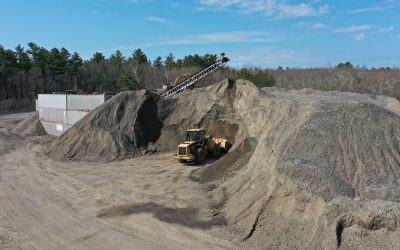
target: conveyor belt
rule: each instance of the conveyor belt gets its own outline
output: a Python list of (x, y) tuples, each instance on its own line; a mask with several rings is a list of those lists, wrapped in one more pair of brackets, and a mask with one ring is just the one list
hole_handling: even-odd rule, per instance
[(218, 59), (215, 63), (204, 69), (195, 74), (179, 83), (177, 85), (161, 94), (162, 97), (170, 97), (182, 92), (199, 80), (203, 78), (212, 73), (223, 66), (230, 60), (226, 57), (221, 60), (222, 59)]

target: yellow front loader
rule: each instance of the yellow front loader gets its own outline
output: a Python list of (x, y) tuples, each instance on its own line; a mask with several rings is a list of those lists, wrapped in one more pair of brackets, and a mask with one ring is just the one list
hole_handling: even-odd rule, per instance
[(180, 83), (185, 80), (191, 76), (193, 75), (190, 73), (183, 73), (185, 74), (178, 75), (175, 80), (174, 82), (169, 85), (163, 85), (162, 88), (164, 90), (168, 90), (176, 86)]
[(204, 162), (207, 156), (215, 157), (219, 157), (223, 153), (228, 151), (232, 145), (226, 139), (220, 138), (214, 138), (211, 136), (206, 136), (206, 132), (205, 129), (190, 129), (186, 131), (186, 137), (183, 143), (179, 144), (177, 152), (174, 158), (179, 160), (181, 162), (193, 162), (200, 163)]

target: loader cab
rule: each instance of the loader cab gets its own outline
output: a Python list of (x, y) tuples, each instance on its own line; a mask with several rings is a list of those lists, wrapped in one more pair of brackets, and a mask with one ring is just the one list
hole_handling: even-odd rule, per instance
[(198, 143), (196, 144), (204, 145), (205, 131), (204, 129), (190, 129), (186, 131), (186, 141), (195, 141)]

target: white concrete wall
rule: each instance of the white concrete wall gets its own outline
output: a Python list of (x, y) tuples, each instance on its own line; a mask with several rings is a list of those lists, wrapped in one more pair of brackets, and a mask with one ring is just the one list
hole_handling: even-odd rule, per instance
[(65, 123), (66, 119), (66, 111), (62, 109), (57, 109), (49, 108), (39, 107), (39, 111), (38, 109), (39, 115), (39, 119), (45, 121), (53, 122), (58, 123)]
[(39, 109), (41, 107), (59, 109), (67, 109), (66, 99), (66, 95), (62, 94), (39, 94), (38, 97), (38, 105)]
[(39, 94), (37, 102), (37, 110), (39, 113), (39, 118), (47, 133), (58, 136), (60, 135), (80, 120), (92, 110), (98, 106), (105, 102), (105, 98), (109, 99), (109, 95), (101, 94), (103, 95), (75, 95), (53, 94)]
[(87, 111), (95, 109), (95, 108), (103, 103), (104, 103), (105, 99), (104, 94), (100, 95), (67, 95), (67, 110), (72, 110)]
[(47, 133), (52, 135), (59, 136), (66, 131), (71, 127), (73, 126), (69, 125), (67, 125), (67, 124), (50, 122), (41, 120), (41, 122), (43, 126)]
[(56, 123), (61, 123), (71, 125), (73, 125), (81, 119), (87, 114), (91, 111), (80, 111), (70, 110), (54, 109), (44, 108), (40, 107), (38, 111), (40, 120), (45, 121)]

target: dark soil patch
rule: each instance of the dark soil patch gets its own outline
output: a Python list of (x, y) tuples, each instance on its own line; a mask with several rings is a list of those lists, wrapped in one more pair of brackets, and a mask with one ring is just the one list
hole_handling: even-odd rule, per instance
[(228, 140), (232, 145), (235, 143), (235, 139), (238, 131), (239, 129), (239, 125), (225, 120), (209, 120), (201, 127), (203, 127), (207, 129), (207, 134), (217, 138), (224, 138)]
[(200, 169), (192, 173), (191, 178), (195, 181), (202, 183), (205, 183), (218, 180), (224, 180), (234, 175), (236, 171), (243, 167), (247, 163), (255, 149), (256, 141), (254, 138), (250, 138), (248, 137), (240, 143), (233, 149), (212, 164), (204, 168), (200, 168)]
[(146, 203), (142, 204), (131, 204), (119, 206), (103, 209), (97, 213), (97, 218), (110, 218), (124, 216), (128, 216), (133, 214), (142, 213), (151, 213), (158, 219), (165, 222), (174, 224), (178, 224), (183, 225), (188, 227), (206, 229), (215, 226), (219, 226), (227, 224), (226, 220), (222, 214), (218, 213), (219, 214), (214, 216), (209, 220), (202, 220), (195, 218), (198, 210), (195, 208), (190, 207), (184, 208), (172, 208), (164, 207), (160, 205), (153, 203)]

